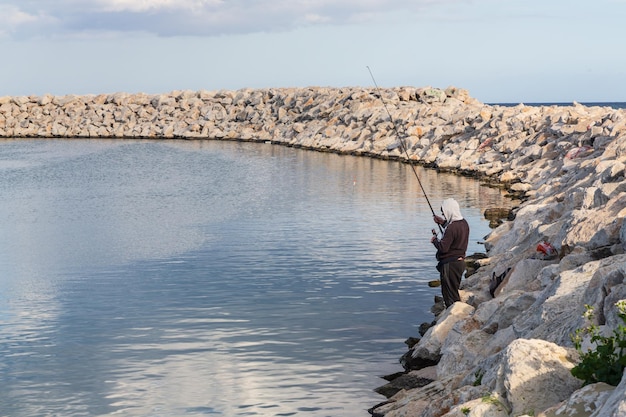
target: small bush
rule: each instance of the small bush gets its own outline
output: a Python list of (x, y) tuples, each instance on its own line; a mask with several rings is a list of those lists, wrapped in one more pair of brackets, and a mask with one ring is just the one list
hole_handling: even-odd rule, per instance
[[(591, 325), (585, 328), (577, 330), (571, 337), (575, 347), (580, 354), (581, 362), (571, 370), (572, 375), (582, 380), (584, 385), (599, 382), (604, 382), (611, 385), (616, 386), (620, 383), (626, 366), (626, 300), (622, 300), (617, 303), (618, 315), (625, 325), (619, 325), (613, 332), (612, 336), (605, 336), (601, 335), (599, 327), (595, 325)], [(595, 350), (588, 349), (586, 353), (582, 351), (582, 342), (585, 335), (591, 335), (590, 341), (595, 345)], [(593, 307), (585, 304), (586, 311), (583, 316), (590, 321), (593, 317)]]

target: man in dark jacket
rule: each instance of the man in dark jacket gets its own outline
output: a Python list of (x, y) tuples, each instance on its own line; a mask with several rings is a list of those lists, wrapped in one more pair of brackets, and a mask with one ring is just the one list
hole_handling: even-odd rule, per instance
[(466, 267), (465, 262), (466, 251), (468, 246), (469, 234), (469, 226), (467, 222), (461, 214), (459, 205), (456, 200), (450, 198), (443, 201), (441, 208), (443, 218), (434, 214), (434, 222), (444, 227), (443, 235), (440, 240), (435, 234), (431, 239), (431, 243), (437, 248), (436, 258), (438, 262), (437, 269), (440, 273), (440, 278), (442, 290), (442, 294), (446, 308), (450, 307), (455, 301), (460, 301), (459, 290), (460, 283)]

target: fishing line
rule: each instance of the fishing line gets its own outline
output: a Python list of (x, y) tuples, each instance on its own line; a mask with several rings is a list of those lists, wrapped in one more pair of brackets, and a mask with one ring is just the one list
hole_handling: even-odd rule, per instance
[[(388, 115), (401, 146), (406, 156), (408, 162), (416, 178), (424, 196), (434, 217), (435, 213), (426, 192), (418, 175), (414, 165), (411, 161), (408, 153), (407, 148), (400, 134), (397, 129), (396, 124), (389, 110), (388, 109), (377, 83), (369, 66), (367, 68), (373, 81), (381, 101)], [(438, 224), (440, 230), (443, 234), (443, 230), (440, 224)], [(405, 136), (406, 134), (406, 127), (405, 129)]]

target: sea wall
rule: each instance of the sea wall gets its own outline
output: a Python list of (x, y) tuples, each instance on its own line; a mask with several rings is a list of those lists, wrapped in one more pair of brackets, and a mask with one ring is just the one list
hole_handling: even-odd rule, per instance
[(300, 147), (384, 158), (407, 159), (440, 169), (484, 176), (506, 185), (521, 183), (512, 190), (526, 192), (542, 162), (567, 157), (567, 152), (597, 142), (596, 147), (602, 147), (606, 141), (618, 136), (625, 128), (624, 111), (607, 108), (576, 105), (569, 107), (489, 106), (471, 98), (466, 90), (451, 87), (447, 89), (401, 87), (390, 89), (339, 88), (319, 88), (249, 89), (234, 91), (182, 91), (156, 95), (119, 93), (106, 95), (0, 97), (0, 137), (33, 138), (74, 138), (221, 139), (265, 141)]
[[(355, 155), (407, 160), (439, 169), (475, 176), (502, 185), (523, 200), (513, 219), (500, 225), (486, 238), (486, 257), (477, 261), (479, 268), (462, 282), (462, 301), (435, 316), (435, 320), (400, 360), (405, 370), (397, 380), (410, 381), (391, 393), (388, 401), (372, 408), (371, 413), (378, 416), (540, 416), (571, 415), (617, 416), (626, 414), (626, 378), (616, 387), (600, 383), (585, 386), (569, 372), (580, 359), (570, 336), (577, 330), (593, 323), (609, 335), (621, 323), (615, 303), (626, 298), (626, 225), (626, 111), (606, 107), (566, 106), (493, 106), (478, 102), (461, 89), (399, 87), (391, 89), (333, 88), (274, 89), (204, 92), (181, 91), (163, 95), (123, 94), (80, 96), (0, 97), (0, 138), (138, 138), (223, 139), (260, 141)], [(492, 277), (502, 275), (503, 281), (492, 296), (488, 291)], [(540, 243), (549, 242), (556, 251), (545, 253), (537, 250)], [(594, 307), (596, 315), (584, 319), (585, 305)]]

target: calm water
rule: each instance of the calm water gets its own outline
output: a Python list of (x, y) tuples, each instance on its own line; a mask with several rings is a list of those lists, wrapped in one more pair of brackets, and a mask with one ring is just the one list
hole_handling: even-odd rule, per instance
[[(401, 370), (397, 360), (406, 350), (403, 340), (417, 333), (418, 324), (433, 319), (429, 311), (437, 291), (425, 284), (436, 276), (430, 239), (431, 215), (409, 166), (398, 163), (306, 151), (270, 145), (195, 141), (3, 140), (0, 149), (0, 416), (292, 416), (367, 416), (366, 409), (385, 399), (372, 391), (385, 382), (379, 376)], [(486, 207), (502, 205), (500, 192), (469, 180), (417, 170), (435, 208), (447, 196), (457, 196), (472, 227), (471, 252), (485, 251), (478, 242), (490, 231), (481, 214)]]

